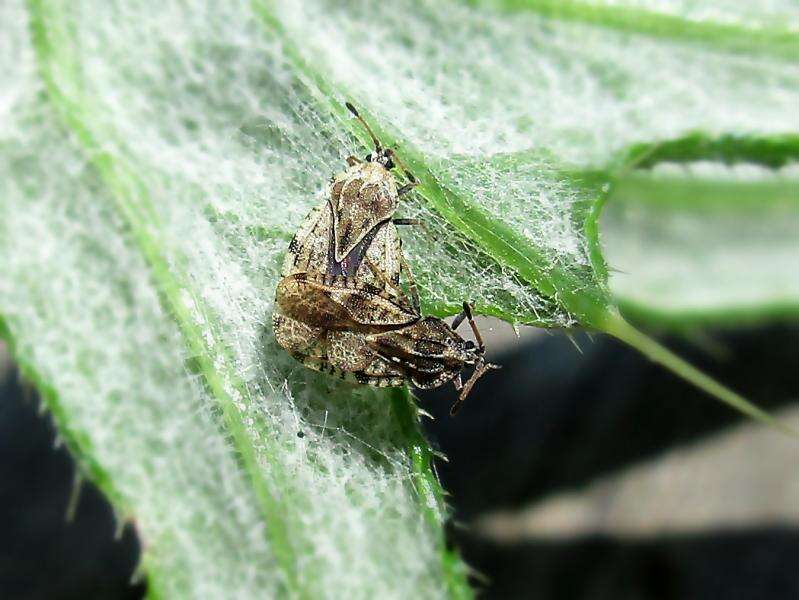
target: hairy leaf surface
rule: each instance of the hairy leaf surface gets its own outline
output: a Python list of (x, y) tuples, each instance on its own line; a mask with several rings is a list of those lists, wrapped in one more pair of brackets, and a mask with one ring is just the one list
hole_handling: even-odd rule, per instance
[[(269, 325), (280, 263), (290, 237), (348, 154), (366, 154), (369, 139), (342, 106), (347, 99), (359, 106), (387, 144), (393, 144), (423, 185), (403, 205), (399, 216), (423, 218), (428, 227), (405, 231), (405, 248), (419, 282), (425, 312), (444, 316), (471, 299), (482, 313), (550, 327), (586, 326), (614, 334), (740, 410), (764, 420), (769, 418), (623, 322), (610, 291), (658, 311), (661, 296), (635, 293), (660, 284), (639, 274), (676, 243), (668, 239), (636, 263), (613, 253), (632, 241), (616, 237), (608, 246), (611, 267), (624, 263), (643, 286), (608, 285), (597, 220), (603, 202), (664, 198), (672, 185), (646, 173), (659, 163), (735, 159), (775, 169), (796, 158), (799, 98), (796, 33), (781, 27), (782, 6), (774, 3), (775, 18), (751, 22), (743, 11), (725, 22), (675, 2), (668, 14), (647, 3), (449, 2), (236, 1), (232, 2), (13, 1), (2, 4), (0, 136), (0, 323), (20, 365), (39, 388), (71, 450), (141, 536), (151, 593), (168, 597), (350, 597), (431, 597), (467, 595), (464, 565), (444, 547), (441, 528), (446, 509), (407, 393), (355, 388), (302, 368), (277, 347)], [(697, 202), (712, 204), (719, 191), (692, 187)], [(735, 291), (711, 297), (702, 310), (719, 310)], [(698, 288), (665, 284), (675, 301)], [(716, 207), (738, 219), (740, 207)], [(621, 218), (609, 212), (608, 231)]]

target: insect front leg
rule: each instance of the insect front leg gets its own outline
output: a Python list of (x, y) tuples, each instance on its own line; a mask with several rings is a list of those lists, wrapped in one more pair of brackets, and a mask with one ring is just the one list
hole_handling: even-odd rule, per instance
[(404, 253), (400, 253), (400, 268), (405, 274), (411, 298), (412, 305), (415, 311), (420, 314), (420, 300), (416, 283), (409, 264), (405, 258)]
[[(402, 297), (404, 294), (403, 290), (396, 284), (388, 279), (384, 272), (367, 257), (364, 257), (364, 262), (371, 271), (374, 276), (385, 286), (393, 291), (397, 296)], [(415, 283), (410, 275), (409, 267), (405, 261), (404, 256), (400, 253), (400, 269), (405, 271), (409, 278), (409, 284), (411, 295), (411, 300), (412, 306), (415, 312), (419, 313), (419, 298)]]
[(398, 189), (398, 196), (402, 196), (410, 191), (420, 183), (413, 174), (408, 169), (398, 155), (393, 150), (389, 149), (386, 151), (389, 152), (392, 159), (395, 160), (402, 170), (409, 183), (402, 186)]
[(409, 192), (415, 187), (419, 184), (415, 181), (403, 185), (397, 190), (398, 196), (401, 197)]
[[(460, 372), (453, 380), (453, 384), (456, 390), (456, 391), (460, 392), (463, 387), (463, 383), (462, 378)], [(452, 405), (450, 409), (450, 415), (453, 416), (457, 413), (462, 403), (459, 397)]]
[(408, 218), (396, 218), (392, 220), (392, 224), (399, 226), (419, 226), (425, 233), (429, 237), (434, 241), (438, 241), (437, 240), (436, 236), (432, 235), (430, 229), (425, 222), (420, 219)]

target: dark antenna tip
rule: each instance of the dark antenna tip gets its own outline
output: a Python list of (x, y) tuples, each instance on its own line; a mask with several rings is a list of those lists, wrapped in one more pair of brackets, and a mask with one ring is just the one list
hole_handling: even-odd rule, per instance
[(379, 151), (381, 149), (381, 145), (379, 141), (374, 133), (368, 124), (349, 101), (345, 101), (345, 105), (350, 112), (356, 117), (366, 130), (374, 143), (375, 149)]

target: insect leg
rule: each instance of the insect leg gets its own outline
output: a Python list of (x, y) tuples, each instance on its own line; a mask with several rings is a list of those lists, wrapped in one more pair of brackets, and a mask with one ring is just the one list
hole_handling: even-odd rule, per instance
[(484, 343), (473, 317), (471, 307), (467, 302), (463, 302), (463, 311), (454, 318), (452, 325), (453, 330), (460, 326), (465, 319), (467, 320), (472, 330), (476, 340), (477, 346), (481, 353), (483, 352), (485, 348)]
[[(463, 390), (463, 384), (460, 372), (453, 381), (453, 384), (457, 392)], [(463, 401), (459, 397), (453, 404), (450, 409), (450, 415), (453, 416), (457, 413)]]
[(454, 416), (457, 412), (464, 401), (471, 391), (477, 380), (490, 370), (498, 369), (501, 367), (495, 364), (479, 362), (477, 367), (464, 386), (462, 385), (459, 396), (455, 403), (452, 406), (449, 413)]
[[(451, 325), (452, 329), (455, 330), (462, 324), (465, 319), (467, 314), (465, 309), (455, 317)], [(466, 303), (463, 304), (466, 306)]]
[(438, 238), (432, 234), (431, 230), (424, 221), (420, 219), (402, 218), (396, 218), (391, 220), (394, 225), (403, 226), (409, 225), (418, 226), (424, 231), (425, 235), (432, 239), (433, 241), (437, 242)]
[(357, 157), (353, 155), (351, 155), (346, 158), (346, 162), (348, 166), (353, 166), (357, 164), (361, 164), (363, 161)]
[[(406, 192), (413, 187), (419, 184), (419, 182), (416, 178), (407, 168), (405, 164), (396, 153), (393, 149), (388, 149), (387, 151), (393, 159), (395, 159), (397, 163), (403, 171), (403, 172), (410, 183), (400, 188), (399, 195), (401, 195)], [(404, 189), (406, 191), (400, 191)]]
[(394, 225), (403, 226), (409, 225), (418, 226), (430, 237), (435, 241), (437, 241), (436, 237), (431, 235), (431, 231), (427, 226), (425, 222), (419, 219), (403, 218), (396, 218), (391, 220)]
[(412, 305), (416, 312), (420, 314), (420, 300), (416, 283), (411, 270), (410, 266), (405, 258), (403, 253), (400, 253), (399, 258), (401, 271), (404, 271), (406, 277), (409, 290), (411, 297)]
[(458, 374), (453, 380), (453, 384), (456, 390), (456, 391), (460, 391), (463, 387), (463, 385), (462, 378), (460, 373), (458, 373)]
[[(413, 182), (405, 184), (400, 187), (397, 192), (400, 197), (409, 192), (415, 187), (419, 185), (417, 181), (413, 181)], [(407, 175), (411, 175), (410, 174), (406, 172)]]
[(391, 289), (397, 296), (402, 297), (404, 296), (404, 291), (396, 284), (388, 279), (384, 272), (375, 265), (369, 258), (365, 256), (363, 261), (372, 272), (373, 275), (387, 287)]

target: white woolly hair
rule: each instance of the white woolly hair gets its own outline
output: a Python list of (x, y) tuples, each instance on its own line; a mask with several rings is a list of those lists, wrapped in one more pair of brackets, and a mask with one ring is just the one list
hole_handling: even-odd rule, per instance
[[(226, 1), (80, 0), (64, 3), (6, 1), (1, 4), (0, 99), (0, 312), (14, 337), (16, 357), (57, 393), (49, 401), (64, 435), (107, 474), (121, 516), (136, 522), (153, 591), (170, 598), (336, 597), (393, 598), (442, 597), (445, 585), (438, 531), (422, 515), (406, 443), (385, 392), (335, 382), (294, 362), (275, 344), (269, 323), (280, 262), (291, 235), (349, 153), (364, 154), (341, 119), (320, 108), (313, 83), (299, 73), (257, 7), (270, 12), (301, 52), (343, 94), (332, 101), (354, 100), (420, 150), (437, 180), (520, 231), (551, 267), (566, 269), (593, 285), (582, 224), (574, 217), (577, 206), (595, 201), (561, 173), (572, 168), (601, 168), (631, 143), (675, 137), (690, 131), (765, 133), (799, 128), (799, 69), (792, 64), (519, 13), (492, 12), (444, 2)], [(423, 218), (429, 229), (406, 232), (406, 247), (427, 304), (453, 306), (467, 299), (551, 326), (571, 326), (576, 320), (552, 298), (543, 298), (412, 197), (397, 216)], [(266, 516), (241, 440), (248, 443), (278, 513)], [(39, 64), (30, 38), (30, 14), (46, 32)], [(295, 560), (293, 576), (278, 565), (287, 552)], [(198, 354), (208, 353), (203, 378), (196, 371)], [(46, 70), (52, 89), (46, 90), (38, 69)], [(230, 431), (231, 413), (244, 434)]]

